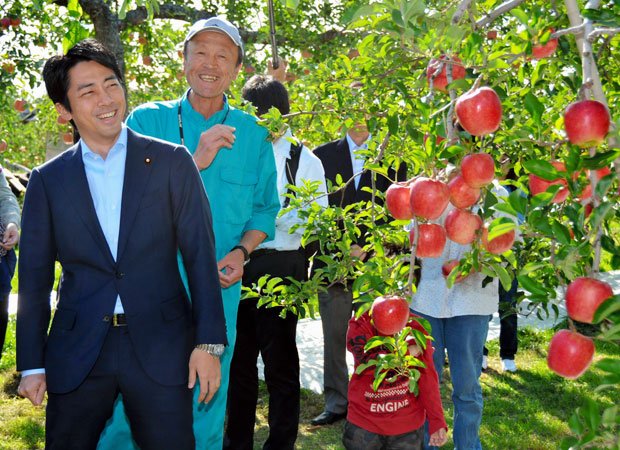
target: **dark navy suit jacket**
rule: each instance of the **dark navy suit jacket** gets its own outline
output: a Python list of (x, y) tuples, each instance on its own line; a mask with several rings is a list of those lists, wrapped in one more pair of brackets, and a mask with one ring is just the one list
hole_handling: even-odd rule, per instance
[[(117, 261), (113, 259), (96, 214), (86, 176), (79, 144), (33, 171), (27, 189), (24, 205), (20, 248), (19, 295), (17, 322), (17, 370), (45, 368), (48, 392), (65, 393), (76, 388), (86, 377), (97, 359), (110, 326), (109, 318), (119, 294), (127, 317), (129, 335), (140, 363), (152, 379), (164, 385), (179, 385), (187, 382), (189, 356), (196, 343), (226, 343), (225, 322), (214, 245), (211, 214), (207, 196), (192, 158), (185, 148), (143, 136), (128, 130), (128, 135)], [(63, 269), (58, 305), (50, 328), (50, 294), (54, 281), (54, 264), (58, 259)], [(179, 273), (177, 258), (178, 249), (182, 253), (189, 280), (190, 302)]]

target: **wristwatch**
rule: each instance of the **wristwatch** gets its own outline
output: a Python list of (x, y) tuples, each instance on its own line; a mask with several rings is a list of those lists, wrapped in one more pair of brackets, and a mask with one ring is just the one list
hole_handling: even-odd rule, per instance
[(244, 265), (248, 263), (250, 259), (250, 255), (247, 249), (242, 245), (237, 245), (231, 249), (231, 252), (237, 249), (241, 250), (243, 252), (244, 258)]
[(217, 357), (221, 357), (224, 352), (225, 348), (225, 344), (199, 344), (195, 346), (195, 348), (208, 353), (212, 355)]

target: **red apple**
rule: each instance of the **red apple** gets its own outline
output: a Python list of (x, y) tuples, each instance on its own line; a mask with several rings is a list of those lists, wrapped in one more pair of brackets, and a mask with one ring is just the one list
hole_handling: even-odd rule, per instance
[(485, 249), (490, 253), (498, 255), (503, 253), (511, 249), (514, 243), (516, 235), (515, 230), (513, 229), (496, 237), (489, 241), (488, 238), (488, 223), (482, 228), (482, 244)]
[(594, 342), (589, 338), (578, 333), (565, 329), (557, 332), (553, 337), (550, 343), (547, 359), (548, 367), (557, 374), (563, 377), (571, 379), (575, 379), (581, 376), (588, 368), (593, 360), (595, 349)]
[(21, 18), (17, 17), (11, 17), (10, 20), (10, 24), (12, 27), (16, 27), (20, 25), (21, 23)]
[[(435, 258), (441, 256), (446, 242), (446, 231), (440, 224), (421, 224), (418, 227), (419, 235), (416, 252), (416, 257), (422, 257)], [(412, 228), (409, 235), (410, 245), (413, 246), (415, 235), (415, 229)]]
[[(580, 201), (589, 199), (592, 195), (592, 185), (590, 181), (584, 188), (578, 197)], [(597, 182), (602, 178), (610, 174), (612, 170), (608, 167), (604, 167), (595, 171), (595, 178)], [(589, 179), (590, 172), (586, 170), (586, 175)]]
[[(446, 87), (448, 83), (446, 69), (448, 64), (452, 63), (452, 79), (453, 81), (464, 78), (466, 75), (466, 71), (462, 63), (461, 59), (456, 56), (450, 57), (443, 55), (438, 59), (431, 59), (427, 67), (426, 76), (429, 86), (432, 78), (433, 89), (439, 90), (446, 93)], [(441, 71), (436, 74), (440, 66), (442, 66)]]
[(405, 327), (410, 317), (409, 304), (404, 298), (396, 295), (387, 295), (376, 298), (373, 302), (370, 313), (373, 323), (378, 332), (383, 335), (392, 335), (397, 333)]
[(352, 60), (360, 56), (360, 52), (356, 48), (352, 48), (348, 53), (348, 58)]
[(301, 51), (301, 54), (302, 58), (307, 59), (313, 58), (312, 57), (313, 55), (309, 50), (305, 49)]
[(414, 215), (429, 219), (436, 219), (443, 213), (449, 201), (450, 197), (448, 186), (443, 182), (424, 177), (419, 177), (411, 184), (411, 193), (410, 197), (411, 207)]
[(413, 212), (411, 206), (410, 198), (411, 192), (410, 187), (402, 184), (393, 184), (386, 190), (386, 206), (391, 215), (396, 219), (403, 220), (409, 220), (413, 218)]
[(62, 134), (63, 142), (67, 145), (72, 145), (74, 144), (74, 140), (73, 133), (69, 131)]
[[(445, 262), (442, 266), (442, 274), (444, 278), (448, 278), (453, 270), (459, 265), (459, 260), (452, 259)], [(454, 283), (459, 283), (463, 281), (469, 275), (458, 274), (455, 279)]]
[(0, 141), (0, 153), (1, 153), (7, 150), (8, 146), (7, 142), (3, 139), (1, 140)]
[(146, 45), (147, 43), (148, 42), (146, 37), (141, 35), (138, 38), (138, 43), (141, 45)]
[(26, 101), (25, 101), (21, 99), (18, 99), (14, 101), (14, 109), (18, 111), (19, 112), (23, 112), (26, 108)]
[(8, 73), (10, 74), (15, 72), (15, 68), (14, 64), (6, 62), (2, 64), (2, 69)]
[(10, 18), (6, 17), (2, 17), (4, 18), (0, 19), (0, 26), (4, 29), (5, 29), (9, 28), (10, 24)]
[(487, 33), (487, 39), (492, 40), (498, 39), (497, 38), (498, 34), (497, 30), (489, 30)]
[(474, 136), (482, 136), (492, 133), (498, 129), (500, 125), (502, 117), (502, 106), (499, 97), (495, 91), (488, 87), (482, 87), (463, 94), (457, 99), (455, 109), (458, 120), (462, 127), (469, 133)]
[[(435, 138), (435, 142), (437, 146), (438, 145), (447, 138), (444, 137), (444, 136), (437, 135)], [(423, 139), (423, 145), (426, 145), (426, 141), (427, 141), (429, 137), (429, 133), (425, 133)]]
[(583, 148), (596, 146), (603, 143), (610, 127), (610, 115), (604, 104), (594, 100), (584, 100), (570, 104), (566, 109), (564, 113), (564, 124), (568, 139), (573, 144)]
[(68, 123), (68, 120), (59, 115), (57, 118), (57, 123), (61, 125), (64, 125)]
[(246, 65), (244, 69), (245, 73), (254, 73), (255, 71), (255, 70), (254, 66), (250, 65)]
[(475, 154), (466, 155), (462, 160), (460, 168), (463, 179), (468, 185), (474, 188), (478, 188), (486, 186), (494, 179), (495, 173), (495, 164), (493, 158), (489, 155), (485, 153), (477, 153)]
[(152, 57), (148, 55), (143, 55), (142, 58), (143, 65), (148, 66), (152, 65)]
[(476, 238), (477, 234), (482, 227), (483, 222), (480, 216), (464, 209), (454, 209), (447, 214), (444, 224), (446, 231), (447, 237), (454, 242), (464, 245), (472, 243)]
[(568, 315), (574, 320), (586, 323), (592, 323), (595, 312), (601, 303), (613, 295), (613, 291), (610, 285), (602, 281), (586, 277), (579, 277), (570, 283), (567, 289), (565, 298)]
[(466, 183), (461, 173), (449, 181), (448, 185), (450, 196), (450, 201), (456, 208), (467, 208), (475, 204), (480, 197), (480, 189), (472, 187)]
[(540, 59), (544, 58), (549, 57), (554, 53), (558, 45), (558, 38), (554, 38), (549, 40), (544, 44), (537, 44), (532, 46), (532, 57), (535, 59)]
[[(561, 203), (566, 199), (569, 193), (567, 187), (567, 180), (560, 178), (553, 180), (545, 180), (533, 174), (529, 174), (529, 179), (530, 195), (536, 195), (543, 192), (546, 192), (549, 187), (553, 185), (559, 185), (566, 186), (557, 192), (552, 200), (553, 203)], [(559, 172), (565, 172), (566, 170), (564, 163), (557, 161), (552, 161), (551, 163)]]

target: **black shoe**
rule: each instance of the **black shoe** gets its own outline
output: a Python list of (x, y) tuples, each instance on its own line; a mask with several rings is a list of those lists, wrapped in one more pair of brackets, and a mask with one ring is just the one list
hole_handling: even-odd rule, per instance
[(311, 420), (311, 424), (316, 426), (323, 425), (329, 425), (341, 420), (346, 417), (346, 413), (333, 413), (329, 411), (324, 411), (319, 415)]

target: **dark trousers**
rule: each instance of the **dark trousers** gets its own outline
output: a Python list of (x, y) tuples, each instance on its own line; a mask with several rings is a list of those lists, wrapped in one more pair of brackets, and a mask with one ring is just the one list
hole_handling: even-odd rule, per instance
[(14, 250), (11, 250), (5, 255), (0, 258), (0, 359), (2, 358), (2, 354), (8, 322), (9, 298), (11, 290), (11, 281), (14, 274), (16, 263), (16, 255)]
[[(500, 282), (499, 287), (499, 308), (498, 310), (500, 318), (500, 335), (499, 339), (500, 345), (500, 359), (514, 359), (518, 349), (517, 324), (517, 316), (516, 309), (518, 284), (516, 278), (514, 278), (510, 290), (506, 291)], [(485, 345), (484, 350), (484, 355), (488, 355), (488, 351)]]
[(192, 391), (188, 389), (186, 384), (175, 386), (164, 386), (152, 381), (142, 369), (133, 350), (127, 327), (111, 327), (100, 354), (90, 374), (76, 390), (63, 394), (48, 393), (46, 416), (46, 450), (83, 450), (96, 449), (99, 437), (107, 421), (112, 415), (114, 403), (118, 395), (122, 394), (133, 437), (142, 450), (166, 450), (173, 449), (194, 450), (195, 445), (192, 427)]
[(424, 439), (424, 426), (410, 432), (397, 435), (381, 435), (373, 433), (346, 421), (344, 427), (342, 441), (346, 450), (422, 450)]
[[(269, 394), (269, 436), (263, 448), (281, 450), (294, 449), (298, 431), (300, 402), (299, 360), (296, 341), (297, 316), (289, 312), (284, 319), (280, 317), (281, 308), (257, 307), (257, 299), (245, 299), (240, 302), (237, 320), (237, 337), (230, 372), (230, 381), (228, 393), (228, 418), (224, 449), (253, 449), (253, 443), (256, 409), (258, 397), (258, 378), (257, 359), (260, 351), (264, 364), (265, 380)], [(305, 258), (299, 250), (298, 251), (273, 252), (254, 255), (244, 270), (243, 284), (249, 287), (261, 277), (266, 274), (283, 278), (289, 276), (302, 281), (305, 277)]]

